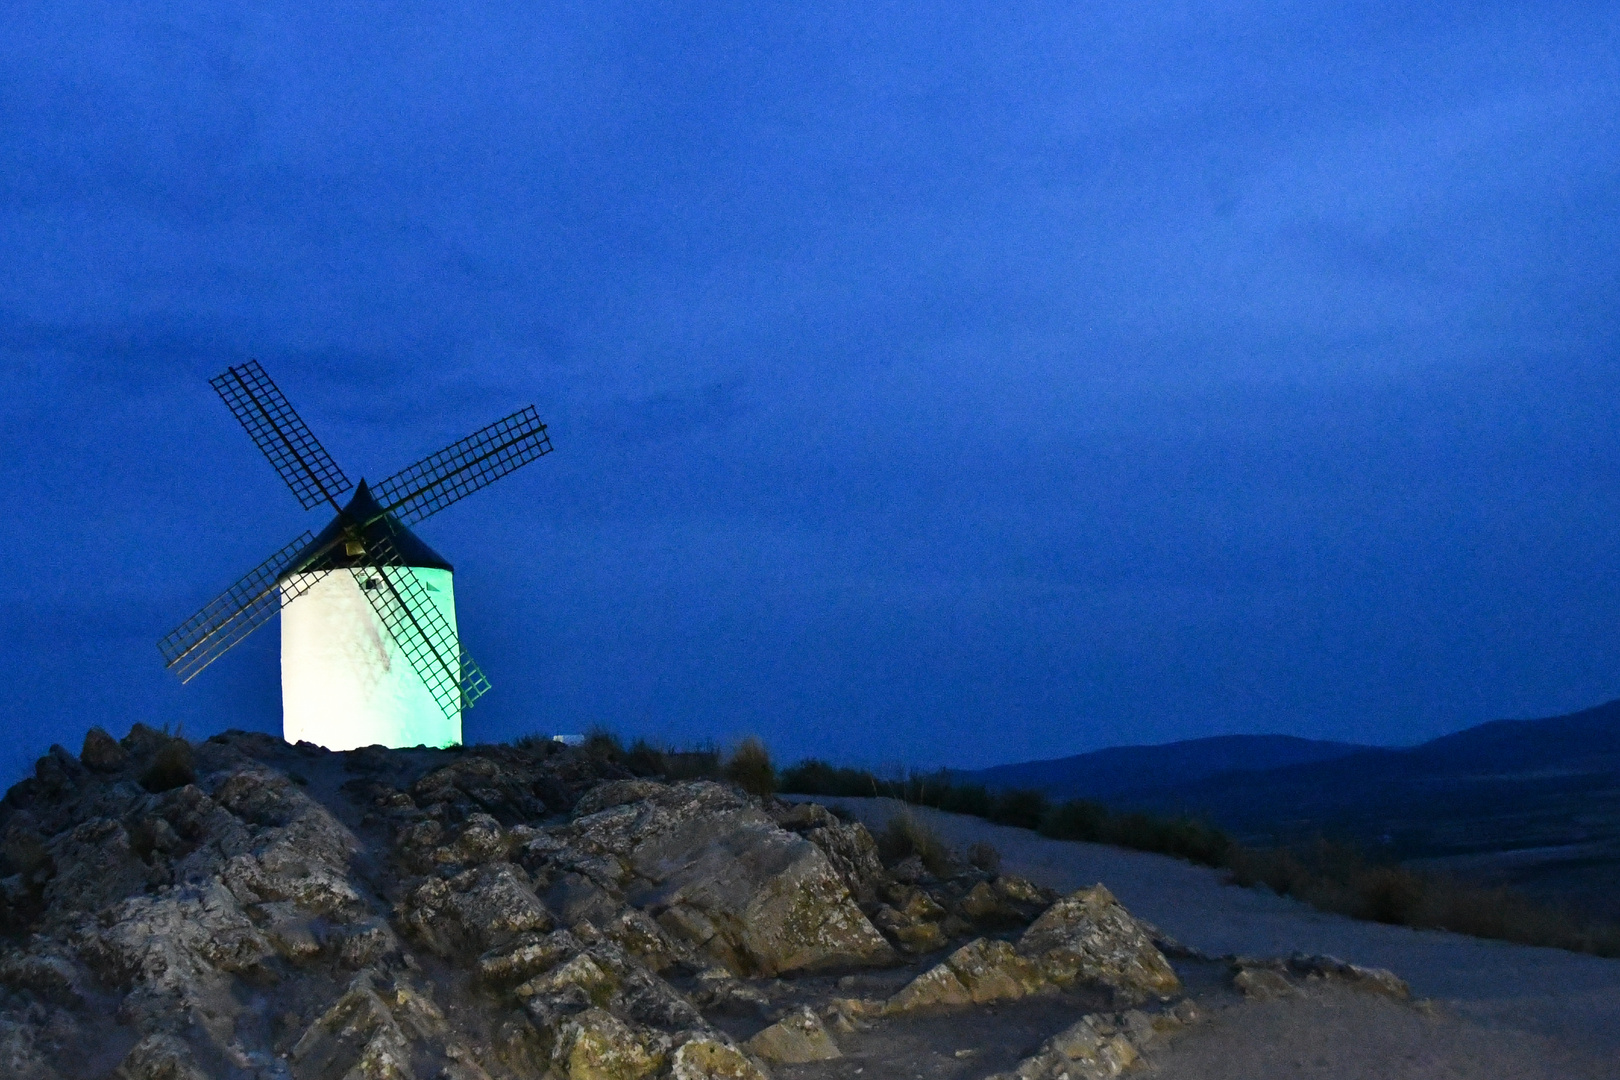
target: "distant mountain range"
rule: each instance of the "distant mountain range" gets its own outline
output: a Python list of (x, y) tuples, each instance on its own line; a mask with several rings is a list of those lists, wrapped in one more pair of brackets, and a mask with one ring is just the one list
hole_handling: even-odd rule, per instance
[(957, 779), (999, 789), (1039, 789), (1057, 799), (1088, 798), (1106, 802), (1144, 790), (1174, 789), (1219, 775), (1242, 770), (1263, 770), (1331, 760), (1371, 749), (1363, 745), (1306, 739), (1280, 735), (1230, 735), (1175, 742), (1161, 745), (1116, 747), (1064, 758), (997, 766), (980, 770), (954, 772)]
[(1034, 787), (1058, 798), (1092, 798), (1116, 808), (1188, 814), (1212, 821), (1251, 843), (1292, 842), (1319, 835), (1351, 841), (1398, 858), (1580, 901), (1580, 906), (1620, 915), (1620, 700), (1568, 715), (1543, 719), (1494, 721), (1408, 748), (1380, 748), (1270, 736), (1238, 736), (1100, 751), (1068, 758), (956, 773), (957, 778), (999, 788)]

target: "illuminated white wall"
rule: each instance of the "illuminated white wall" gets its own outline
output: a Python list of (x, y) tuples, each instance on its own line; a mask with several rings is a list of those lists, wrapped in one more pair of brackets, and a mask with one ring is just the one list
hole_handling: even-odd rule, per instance
[[(456, 745), (461, 742), (461, 711), (448, 718), (376, 615), (350, 571), (340, 570), (327, 573), (281, 611), (284, 738), (289, 742), (307, 741), (337, 751), (375, 744), (391, 747)], [(456, 627), (452, 573), (443, 569), (411, 568), (452, 628)]]

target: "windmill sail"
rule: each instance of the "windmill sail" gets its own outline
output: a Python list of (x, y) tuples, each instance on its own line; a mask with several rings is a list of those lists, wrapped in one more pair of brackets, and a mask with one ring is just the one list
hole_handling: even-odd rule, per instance
[(404, 524), (417, 523), (492, 482), (553, 450), (547, 432), (534, 407), (529, 406), (430, 456), (371, 487), (380, 505)]
[(187, 682), (217, 658), (245, 638), (277, 612), (281, 606), (307, 590), (319, 577), (313, 574), (290, 589), (278, 590), (277, 579), (288, 572), (314, 537), (308, 530), (240, 579), (159, 642), (167, 667), (175, 670), (183, 682)]
[(405, 564), (391, 538), (375, 528), (365, 537), (366, 565), (355, 565), (348, 568), (381, 622), (447, 717), (459, 716), (459, 710), (471, 707), (489, 688), (487, 677), (461, 646), (457, 634), (411, 568)]
[(256, 360), (245, 364), (233, 367), (211, 380), (211, 384), (307, 511), (325, 501), (336, 507), (336, 498), (353, 486)]

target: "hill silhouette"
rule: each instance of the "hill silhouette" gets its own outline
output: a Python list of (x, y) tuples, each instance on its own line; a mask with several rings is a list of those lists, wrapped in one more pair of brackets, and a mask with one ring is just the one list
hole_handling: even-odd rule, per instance
[(957, 780), (1002, 789), (1027, 788), (1041, 790), (1056, 799), (1086, 798), (1107, 801), (1146, 789), (1174, 788), (1237, 770), (1261, 770), (1334, 759), (1369, 749), (1357, 744), (1313, 740), (1283, 735), (1227, 735), (1155, 745), (1116, 747), (1058, 759), (1002, 765), (979, 770), (953, 772)]
[[(1250, 843), (1298, 843), (1319, 836), (1352, 842), (1386, 857), (1493, 883), (1511, 884), (1539, 896), (1610, 917), (1620, 917), (1620, 700), (1577, 712), (1543, 719), (1489, 722), (1409, 748), (1375, 748), (1248, 737), (1129, 748), (958, 775), (999, 787), (1040, 787), (1058, 797), (1092, 797), (1117, 808), (1186, 814), (1212, 821)], [(1315, 760), (1265, 761), (1265, 752), (1316, 754)], [(1246, 764), (1230, 767), (1250, 747), (1255, 751)]]

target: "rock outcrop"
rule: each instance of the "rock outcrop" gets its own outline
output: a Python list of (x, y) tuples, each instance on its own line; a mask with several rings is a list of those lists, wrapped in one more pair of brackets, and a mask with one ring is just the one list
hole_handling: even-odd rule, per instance
[[(29, 1080), (768, 1080), (768, 1069), (830, 1061), (875, 1025), (908, 1024), (917, 1012), (982, 1008), (1041, 994), (1145, 1002), (1177, 994), (1180, 984), (1144, 929), (1101, 886), (1067, 896), (939, 857), (883, 860), (868, 830), (818, 806), (758, 798), (719, 781), (663, 782), (551, 742), (448, 750), (367, 748), (341, 754), (238, 731), (195, 744), (138, 725), (122, 741), (93, 730), (78, 757), (56, 746), (0, 802), (0, 1076)], [(1125, 1066), (1149, 1031), (1130, 1013), (1089, 1015), (1018, 1068), (1023, 1080), (1077, 1080)], [(1331, 978), (1397, 997), (1405, 986), (1388, 974), (1320, 957), (1240, 967), (1239, 986)], [(881, 988), (881, 997), (834, 996), (845, 984)]]
[(757, 1033), (746, 1043), (746, 1049), (761, 1059), (774, 1064), (801, 1064), (813, 1061), (830, 1060), (842, 1056), (839, 1048), (813, 1009), (808, 1006), (802, 1006), (780, 1020)]
[(1180, 992), (1180, 981), (1161, 952), (1155, 947), (1148, 930), (1135, 921), (1104, 886), (1078, 891), (1054, 903), (1029, 926), (1017, 943), (1018, 954), (1036, 961), (1045, 980), (1062, 987), (1080, 980), (1104, 984), (1126, 998), (1144, 1000), (1150, 997), (1168, 997)]
[(1299, 984), (1329, 982), (1403, 1002), (1411, 999), (1410, 988), (1406, 982), (1387, 969), (1366, 967), (1346, 962), (1335, 957), (1300, 953), (1287, 958), (1231, 957), (1230, 962), (1234, 987), (1250, 999), (1267, 1000), (1295, 996)]
[[(558, 1080), (635, 1080), (657, 1076), (764, 1080), (764, 1061), (822, 1060), (838, 1049), (812, 1010), (777, 1013), (751, 981), (780, 974), (888, 965), (920, 940), (943, 943), (944, 907), (888, 876), (866, 831), (815, 807), (764, 801), (718, 782), (662, 783), (554, 743), (434, 751), (369, 748), (340, 754), (239, 732), (193, 744), (138, 725), (123, 741), (93, 730), (78, 758), (55, 746), (0, 805), (0, 1075), (37, 1080), (114, 1076), (127, 1080), (181, 1080), (225, 1075), (296, 1080), (426, 1077), (481, 1080), (549, 1075)], [(768, 1014), (749, 1050), (709, 1018)], [(887, 937), (871, 917), (892, 903), (908, 913)]]
[(1015, 1000), (1032, 994), (1055, 991), (1080, 983), (1108, 989), (1120, 1001), (1134, 1003), (1156, 997), (1164, 1000), (1180, 992), (1180, 981), (1145, 929), (1100, 885), (1058, 900), (1034, 921), (1014, 945), (1002, 940), (979, 938), (962, 947), (905, 986), (882, 1006), (886, 1015), (903, 1014), (922, 1009)]
[(988, 1080), (1103, 1080), (1117, 1076), (1137, 1063), (1145, 1047), (1157, 1038), (1201, 1019), (1203, 1014), (1188, 1000), (1172, 1009), (1153, 1015), (1134, 1010), (1111, 1014), (1088, 1014), (1044, 1043), (1036, 1053), (1022, 1060), (1012, 1072), (992, 1075)]

